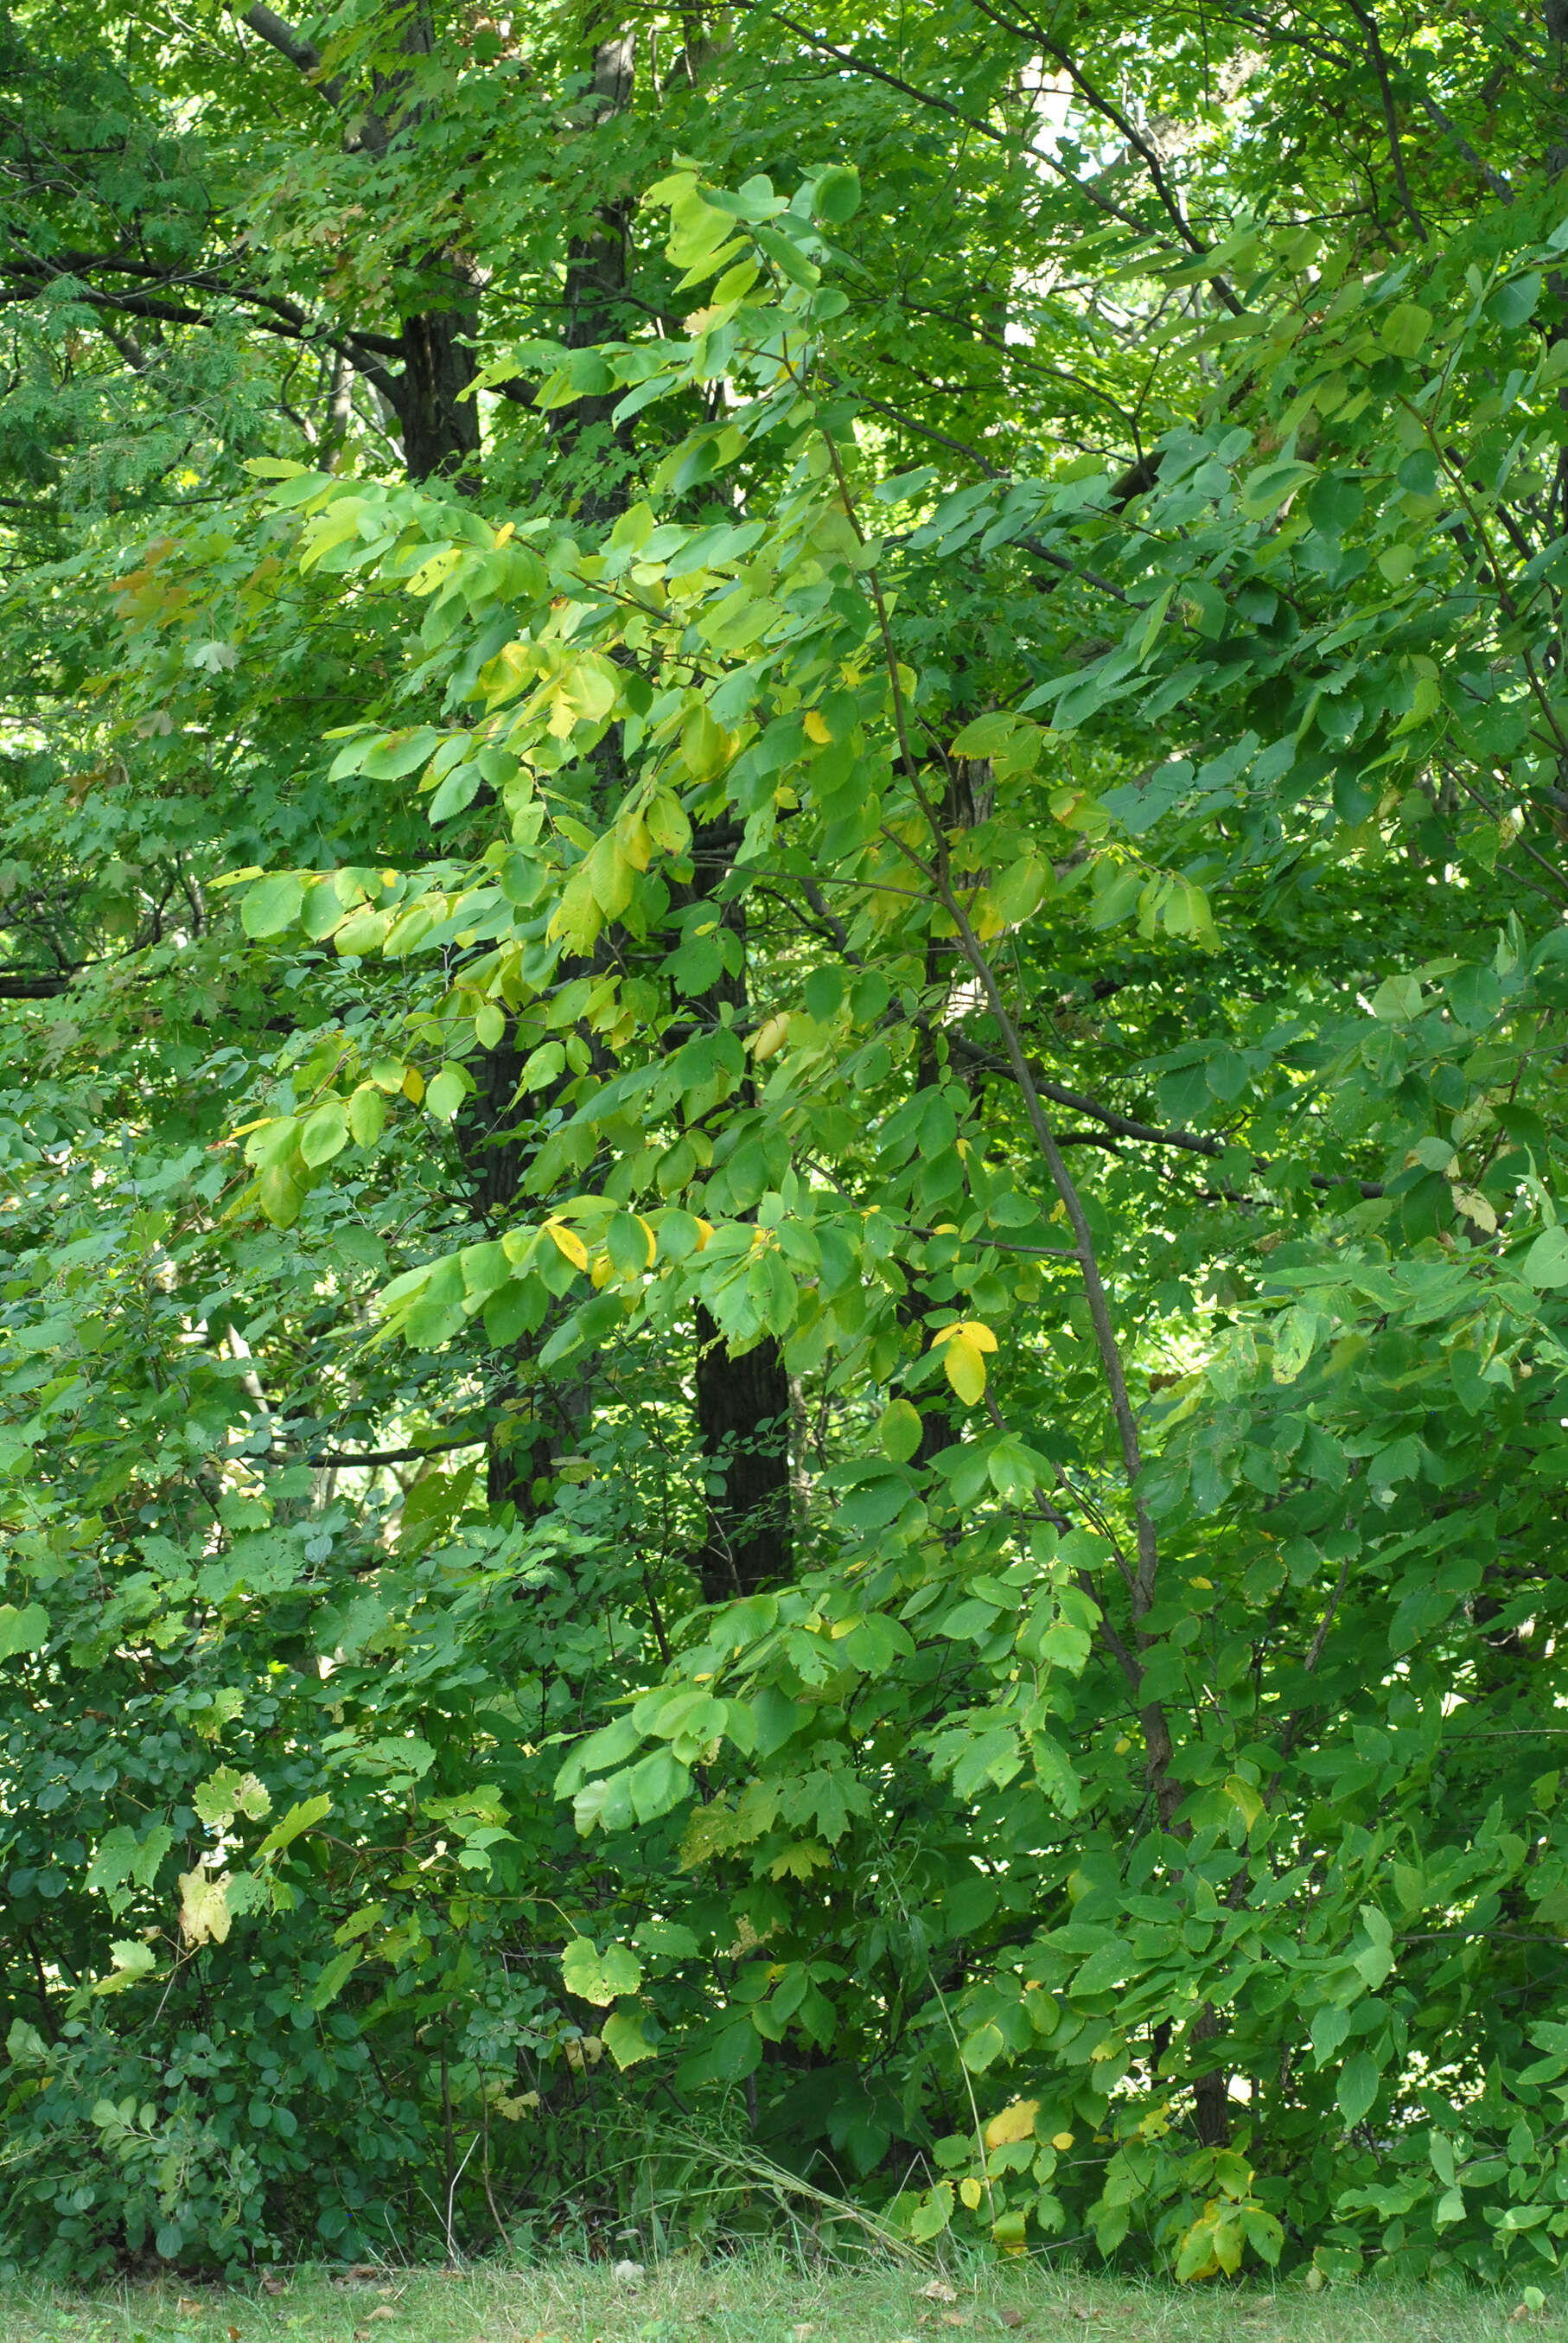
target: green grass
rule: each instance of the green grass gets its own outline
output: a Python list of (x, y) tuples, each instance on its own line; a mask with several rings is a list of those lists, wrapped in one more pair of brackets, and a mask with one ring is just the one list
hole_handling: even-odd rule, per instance
[(74, 2296), (58, 2288), (15, 2283), (0, 2289), (0, 2343), (937, 2343), (1017, 2332), (1022, 2343), (1496, 2343), (1536, 2329), (1568, 2334), (1568, 2290), (1552, 2286), (1544, 2312), (1523, 2327), (1513, 2320), (1520, 2292), (1491, 2296), (1432, 2289), (1398, 2293), (1368, 2281), (1312, 2296), (1296, 2284), (1274, 2293), (1255, 2281), (1222, 2290), (1125, 2285), (1060, 2268), (950, 2272), (951, 2301), (922, 2291), (926, 2276), (885, 2264), (817, 2271), (757, 2256), (739, 2262), (676, 2260), (637, 2279), (618, 2278), (607, 2265), (560, 2261), (521, 2272), (480, 2266), (462, 2275), (394, 2268), (353, 2280), (310, 2269), (285, 2278), (277, 2294), (162, 2282)]

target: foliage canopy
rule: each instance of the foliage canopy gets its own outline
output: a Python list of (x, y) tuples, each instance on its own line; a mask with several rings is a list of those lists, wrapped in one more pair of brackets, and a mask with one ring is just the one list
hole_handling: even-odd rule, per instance
[(1568, 790), (1568, 117), (1561, 10), (1192, 4), (1133, 26), (1109, 6), (676, 14), (347, 5), (323, 19), (27, 5), (5, 20), (3, 890), (0, 1687), (7, 2023), (0, 2237), (12, 2260), (214, 2262), (659, 2218), (648, 2175), (699, 2132), (918, 2240), (1080, 2241), (1196, 2279), (1261, 2259), (1418, 2273), (1554, 2264), (1568, 2229), (1568, 1835), (1560, 1795), (1568, 1244), (1563, 1178)]

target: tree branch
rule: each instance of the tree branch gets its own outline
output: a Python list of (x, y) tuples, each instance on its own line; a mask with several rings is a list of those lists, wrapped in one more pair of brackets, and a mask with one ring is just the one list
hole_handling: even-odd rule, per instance
[[(1041, 1097), (1098, 1121), (1106, 1130), (1126, 1139), (1217, 1158), (1229, 1151), (1229, 1141), (1215, 1135), (1174, 1127), (1161, 1129), (1119, 1113), (1091, 1096), (1072, 1091), (1049, 1080), (1031, 1063), (1030, 1075)], [(1354, 1185), (1366, 1201), (1382, 1196), (1383, 1185), (1346, 1175), (1342, 1180), (1316, 1172), (1311, 1175), (1311, 1185), (1323, 1192), (1343, 1185)], [(1005, 1061), (956, 1032), (949, 1032), (950, 1044), (972, 1061), (994, 1071), (1009, 1071)], [(1252, 1156), (1253, 1168), (1263, 1174), (1273, 1168), (1270, 1158)]]
[(322, 63), (321, 54), (313, 42), (294, 29), (261, 0), (255, 0), (255, 4), (245, 10), (240, 20), (316, 85), (327, 103), (335, 108), (339, 106), (345, 89), (341, 75), (326, 82), (317, 80)]

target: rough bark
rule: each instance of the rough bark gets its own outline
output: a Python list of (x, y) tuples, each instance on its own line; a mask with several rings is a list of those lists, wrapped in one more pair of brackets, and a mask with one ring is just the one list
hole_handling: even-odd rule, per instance
[(477, 372), (472, 347), (477, 323), (474, 310), (456, 308), (428, 311), (402, 320), (403, 373), (394, 380), (391, 396), (403, 439), (405, 468), (411, 480), (473, 472), (481, 447), (477, 400), (465, 396)]
[[(588, 348), (621, 337), (619, 307), (627, 289), (631, 201), (617, 196), (598, 205), (589, 231), (569, 243), (564, 293), (563, 342), (570, 349)], [(582, 447), (598, 457), (578, 488), (577, 516), (590, 527), (607, 527), (627, 507), (627, 468), (618, 458), (631, 447), (628, 428), (616, 430), (610, 420), (619, 391), (585, 397), (552, 413), (548, 428), (556, 445), (567, 457)], [(602, 122), (625, 110), (634, 87), (636, 33), (618, 31), (598, 42), (593, 52), (591, 94)]]
[(789, 1383), (777, 1342), (770, 1336), (739, 1358), (729, 1357), (723, 1337), (707, 1310), (697, 1311), (696, 1411), (707, 1462), (709, 1530), (699, 1564), (706, 1601), (724, 1601), (787, 1576), (789, 1571)]
[[(790, 1570), (789, 1383), (777, 1341), (769, 1334), (739, 1358), (729, 1358), (723, 1337), (707, 1311), (698, 1308), (693, 1393), (709, 1493), (709, 1528), (698, 1564), (706, 1600), (719, 1602), (789, 1575)], [(744, 904), (737, 899), (724, 905), (719, 922), (741, 944), (739, 973), (725, 971), (695, 1004), (699, 1013), (715, 1020), (726, 1003), (739, 1015), (747, 1007)], [(738, 834), (717, 828), (697, 836), (691, 900), (715, 896), (729, 872)]]

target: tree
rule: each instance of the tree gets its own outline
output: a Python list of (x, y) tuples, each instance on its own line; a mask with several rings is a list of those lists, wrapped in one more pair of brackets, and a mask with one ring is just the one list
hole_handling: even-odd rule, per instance
[[(0, 1615), (13, 1720), (13, 2231), (33, 2251), (235, 2258), (307, 2234), (357, 2250), (432, 2142), (449, 2244), (670, 2086), (800, 2172), (830, 2169), (919, 2238), (966, 2221), (1003, 2248), (1067, 2227), (1193, 2278), (1284, 2257), (1495, 2273), (1518, 2237), (1550, 2261), (1561, 2224), (1547, 2094), (1563, 2068), (1555, 1728), (1563, 1306), (1554, 1027), (1563, 999), (1561, 60), (1500, 15), (1389, 19), (1347, 4), (1313, 21), (1235, 7), (1140, 27), (935, 10), (911, 47), (860, 23), (740, 10), (728, 48), (684, 28), (676, 67), (617, 27), (368, 18), (319, 47), (257, 11), (291, 109), (261, 142), (224, 64), (181, 36), (133, 85), (116, 176), (57, 195), (41, 103), (16, 134), (69, 281), (13, 274), (18, 373), (53, 367), (56, 442), (17, 459), (7, 1415), (16, 1585)], [(178, 126), (205, 159), (153, 298), (190, 317), (127, 309), (134, 238), (78, 226)], [(216, 347), (240, 357), (244, 393), (199, 435), (178, 403)], [(310, 418), (287, 379), (299, 344), (330, 349)], [(112, 445), (137, 450), (120, 506), (93, 497)], [(42, 85), (74, 91), (67, 24)], [(399, 467), (368, 394), (404, 419)]]

